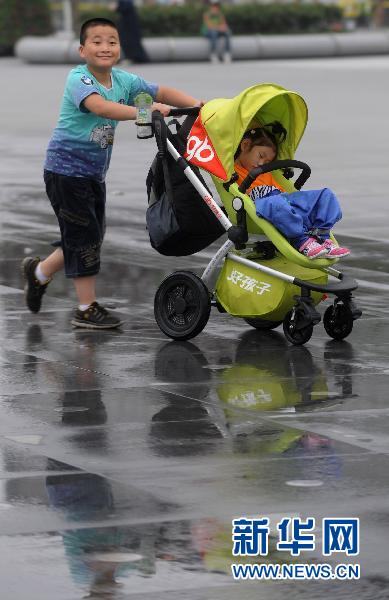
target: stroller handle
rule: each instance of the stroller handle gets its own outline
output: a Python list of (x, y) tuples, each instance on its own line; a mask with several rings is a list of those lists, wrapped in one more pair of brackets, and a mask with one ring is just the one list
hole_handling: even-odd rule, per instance
[(282, 169), (293, 168), (301, 169), (301, 173), (294, 183), (295, 189), (300, 190), (310, 176), (311, 172), (311, 168), (306, 163), (299, 161), (287, 159), (288, 160), (277, 160), (267, 164), (263, 165), (251, 170), (247, 176), (242, 182), (239, 187), (239, 192), (245, 193), (247, 189), (259, 175), (276, 170)]
[(196, 106), (196, 107), (173, 108), (171, 108), (171, 109), (168, 116), (177, 117), (191, 115), (196, 116), (199, 114), (201, 107)]

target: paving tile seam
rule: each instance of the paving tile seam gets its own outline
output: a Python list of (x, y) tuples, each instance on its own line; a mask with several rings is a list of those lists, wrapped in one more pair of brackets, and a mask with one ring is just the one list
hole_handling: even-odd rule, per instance
[[(268, 457), (262, 456), (260, 459), (248, 457), (237, 457), (232, 453), (227, 455), (223, 459), (219, 458), (209, 457), (206, 463), (208, 479), (212, 474), (213, 481), (221, 480), (225, 481), (225, 474), (218, 471), (222, 468), (231, 468), (231, 466), (238, 469), (249, 468), (253, 465), (272, 463), (292, 463), (296, 462), (296, 458), (287, 456), (277, 457)], [(115, 465), (115, 471), (107, 473), (103, 467), (97, 474), (111, 480), (123, 483), (121, 477), (123, 474), (131, 478), (129, 480), (130, 485), (133, 480), (139, 483), (150, 485), (150, 474), (159, 471), (159, 465), (149, 465), (150, 461), (135, 461), (130, 467), (126, 461), (120, 471)], [(164, 469), (164, 480), (168, 478), (173, 480), (188, 481), (204, 477), (204, 461), (200, 458), (196, 461), (188, 461), (183, 465), (183, 460), (172, 463), (166, 459), (160, 462), (165, 462)], [(355, 459), (355, 462), (362, 462), (372, 454), (376, 455), (376, 453), (362, 447), (355, 451), (341, 453), (341, 456), (350, 459)], [(82, 468), (85, 472), (89, 472), (86, 464)], [(169, 484), (164, 481), (164, 485), (169, 487)], [(351, 445), (344, 441), (344, 445)], [(245, 478), (243, 473), (240, 479)], [(216, 471), (216, 480), (215, 475), (212, 470)], [(315, 462), (316, 456), (311, 461)], [(383, 455), (385, 462), (387, 457)], [(323, 455), (324, 458), (328, 455)]]
[[(120, 476), (128, 472), (128, 467), (126, 466), (112, 474), (107, 474), (103, 471), (98, 473), (89, 470), (86, 466), (62, 471), (37, 471), (23, 472), (19, 473), (14, 471), (0, 471), (0, 480), (14, 480), (37, 479), (55, 476), (69, 475), (82, 477), (91, 474), (100, 476), (107, 480), (126, 485), (126, 484)], [(343, 458), (352, 459), (348, 462), (364, 462), (369, 455), (374, 453), (367, 449), (360, 449), (359, 451), (338, 453)], [(244, 462), (244, 464), (258, 464), (258, 459), (242, 458), (237, 458), (229, 456), (224, 462), (218, 462), (214, 465), (210, 463), (210, 466), (217, 468), (221, 466), (226, 466), (231, 465), (231, 458), (233, 458), (233, 465), (237, 466)], [(281, 458), (272, 457), (262, 457), (260, 463), (277, 462), (293, 462), (297, 460), (292, 457), (285, 456)], [(328, 457), (326, 454), (317, 454), (313, 457), (307, 457), (308, 462), (314, 462), (319, 459)], [(137, 476), (137, 472), (143, 471), (143, 465), (139, 470), (135, 469), (136, 472), (132, 471), (130, 485), (133, 475), (137, 481), (143, 481), (143, 476)], [(178, 469), (179, 465), (172, 467), (174, 475)], [(52, 458), (47, 453), (40, 456), (47, 458)], [(166, 473), (168, 476), (169, 472), (167, 469)], [(224, 481), (224, 476), (220, 478)]]

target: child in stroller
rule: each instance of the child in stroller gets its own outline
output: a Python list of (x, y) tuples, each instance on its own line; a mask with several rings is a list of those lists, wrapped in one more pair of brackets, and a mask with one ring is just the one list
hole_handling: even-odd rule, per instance
[[(315, 307), (330, 294), (334, 296), (333, 304), (326, 309), (323, 319), (324, 327), (329, 336), (339, 341), (351, 333), (354, 321), (362, 314), (354, 303), (352, 293), (358, 286), (357, 282), (335, 268), (334, 247), (338, 246), (329, 227), (340, 218), (340, 211), (334, 211), (331, 222), (320, 223), (327, 230), (314, 232), (319, 236), (324, 234), (328, 250), (314, 259), (299, 251), (304, 244), (300, 236), (307, 236), (306, 230), (300, 228), (297, 235), (282, 235), (278, 221), (269, 214), (264, 219), (256, 213), (256, 205), (246, 192), (258, 177), (270, 174), (278, 195), (268, 196), (271, 202), (278, 198), (284, 202), (300, 190), (309, 177), (312, 169), (306, 164), (293, 158), (307, 123), (307, 107), (301, 96), (274, 84), (263, 84), (250, 87), (233, 99), (214, 99), (199, 109), (172, 109), (170, 116), (191, 115), (174, 136), (161, 115), (153, 114), (154, 130), (159, 151), (148, 176), (149, 207), (147, 211), (147, 222), (151, 244), (160, 253), (172, 256), (182, 256), (196, 253), (217, 239), (225, 230), (228, 239), (216, 253), (200, 277), (189, 271), (176, 271), (163, 280), (155, 294), (154, 311), (157, 324), (166, 335), (175, 340), (187, 340), (199, 334), (208, 322), (211, 306), (240, 318), (257, 330), (272, 329), (282, 324), (286, 338), (295, 345), (305, 344), (312, 336), (313, 326), (322, 320)], [(258, 123), (260, 129), (266, 128), (266, 124), (276, 124), (280, 132), (284, 131), (284, 140), (280, 138), (270, 154), (253, 164), (242, 165), (238, 162), (245, 154), (245, 147), (250, 154), (252, 140), (245, 141), (246, 131), (252, 131), (252, 123)], [(223, 207), (215, 201), (199, 172), (199, 167), (211, 175)], [(292, 183), (293, 169), (300, 169), (301, 173)], [(293, 247), (286, 238), (299, 238)], [(256, 203), (262, 213), (262, 204), (265, 199), (261, 198)], [(314, 193), (323, 196), (322, 192), (305, 192), (307, 198)], [(316, 225), (313, 219), (309, 224), (310, 229)], [(201, 212), (201, 227), (197, 227)]]
[[(310, 259), (316, 259), (324, 255), (328, 258), (341, 258), (351, 253), (348, 249), (337, 246), (330, 238), (330, 231), (342, 215), (338, 199), (330, 189), (326, 188), (321, 190), (303, 191), (287, 193), (270, 172), (258, 176), (246, 192), (255, 203), (257, 214), (271, 222), (284, 236), (288, 238), (293, 246)], [(276, 159), (278, 150), (276, 135), (265, 128), (259, 127), (246, 131), (235, 156), (235, 171), (238, 175), (238, 184), (242, 183), (251, 169), (271, 162)], [(287, 134), (279, 122), (270, 124), (274, 132), (279, 131), (281, 138)]]

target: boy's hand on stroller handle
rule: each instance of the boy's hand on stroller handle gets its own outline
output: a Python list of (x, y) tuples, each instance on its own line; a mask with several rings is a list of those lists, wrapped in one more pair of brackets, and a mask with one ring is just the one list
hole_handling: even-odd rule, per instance
[(171, 115), (171, 110), (172, 110), (171, 106), (166, 105), (166, 104), (159, 103), (154, 102), (152, 105), (152, 111), (159, 111), (164, 117), (169, 116), (170, 113)]
[(257, 177), (262, 174), (276, 170), (291, 168), (296, 168), (301, 169), (301, 173), (294, 183), (294, 187), (298, 190), (303, 186), (310, 176), (311, 172), (311, 168), (306, 163), (299, 161), (288, 159), (286, 160), (277, 160), (252, 169), (247, 176), (242, 182), (239, 187), (239, 192), (245, 193), (246, 191)]
[(177, 116), (175, 117), (182, 116), (193, 115), (197, 116), (199, 113), (201, 108), (204, 104), (204, 102), (200, 100), (198, 105), (191, 107), (187, 107), (177, 108), (167, 105), (159, 103), (153, 103), (152, 108), (153, 111), (158, 111), (164, 116)]

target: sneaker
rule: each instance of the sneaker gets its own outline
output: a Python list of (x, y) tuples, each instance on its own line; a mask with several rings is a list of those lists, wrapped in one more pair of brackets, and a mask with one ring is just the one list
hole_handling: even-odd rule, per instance
[(329, 251), (328, 247), (324, 244), (320, 244), (314, 237), (310, 237), (300, 246), (299, 251), (301, 253), (311, 260), (318, 258), (324, 255), (327, 255)]
[(232, 62), (232, 56), (230, 52), (225, 52), (223, 57), (223, 61), (224, 63), (229, 64)]
[(120, 319), (112, 315), (103, 307), (96, 302), (94, 302), (84, 311), (76, 308), (71, 324), (75, 327), (90, 329), (107, 329), (116, 328), (122, 325), (124, 323)]
[(42, 298), (51, 280), (44, 284), (41, 284), (35, 276), (35, 270), (40, 261), (39, 257), (31, 258), (33, 257), (26, 257), (22, 262), (21, 268), (23, 276), (25, 280), (24, 293), (25, 291), (25, 298), (27, 306), (32, 313), (39, 313), (41, 306)]
[(330, 258), (340, 258), (346, 256), (350, 254), (350, 250), (347, 248), (338, 246), (330, 239), (328, 239), (322, 244), (328, 248), (328, 252), (327, 257)]

